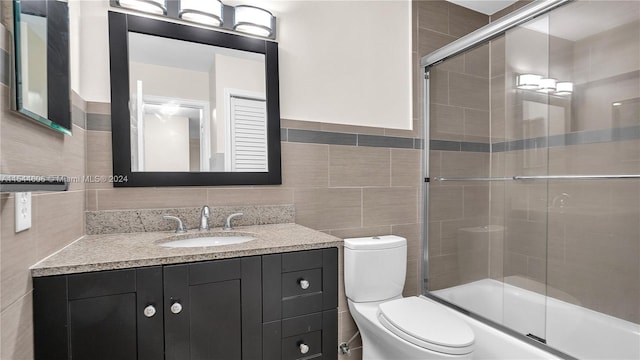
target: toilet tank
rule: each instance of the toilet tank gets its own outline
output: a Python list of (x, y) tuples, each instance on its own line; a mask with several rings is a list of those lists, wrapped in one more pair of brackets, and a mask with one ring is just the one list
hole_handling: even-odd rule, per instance
[(380, 301), (393, 298), (401, 295), (404, 287), (407, 263), (407, 248), (406, 239), (395, 235), (344, 239), (344, 279), (346, 297), (355, 302), (365, 302)]

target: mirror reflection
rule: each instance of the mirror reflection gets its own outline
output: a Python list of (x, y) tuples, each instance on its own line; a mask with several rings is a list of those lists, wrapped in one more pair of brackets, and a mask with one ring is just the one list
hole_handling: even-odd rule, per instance
[(51, 0), (14, 0), (13, 4), (14, 16), (13, 28), (14, 32), (14, 53), (15, 77), (12, 83), (15, 101), (12, 105), (14, 110), (42, 124), (64, 133), (71, 134), (69, 66), (69, 49), (68, 8), (66, 2)]
[(46, 44), (47, 34), (46, 17), (22, 12), (21, 15), (21, 20), (19, 24), (21, 36), (19, 40), (21, 69), (28, 70), (22, 72), (21, 87), (22, 85), (22, 108), (42, 117), (46, 118), (48, 113), (47, 106), (47, 42)]
[(131, 141), (131, 168), (133, 172), (268, 172), (267, 121), (265, 71), (265, 54), (255, 53), (132, 32), (128, 32)]

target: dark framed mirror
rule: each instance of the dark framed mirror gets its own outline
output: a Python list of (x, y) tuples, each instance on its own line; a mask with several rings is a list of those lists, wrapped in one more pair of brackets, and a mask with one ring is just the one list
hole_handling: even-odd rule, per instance
[(115, 187), (156, 186), (266, 185), (281, 184), (278, 46), (275, 42), (216, 31), (210, 29), (117, 12), (109, 12), (109, 24), (113, 166)]
[(71, 134), (72, 123), (70, 109), (69, 29), (68, 5), (66, 1), (50, 0), (13, 0), (13, 7), (14, 75), (13, 84), (13, 90), (15, 94), (14, 109), (25, 116), (53, 129), (66, 134)]

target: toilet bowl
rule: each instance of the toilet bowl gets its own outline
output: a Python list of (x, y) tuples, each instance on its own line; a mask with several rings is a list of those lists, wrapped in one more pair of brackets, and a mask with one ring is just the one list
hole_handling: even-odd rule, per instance
[(396, 236), (387, 236), (345, 239), (344, 265), (345, 289), (351, 314), (362, 336), (363, 350), (363, 360), (384, 359), (388, 360), (431, 359), (472, 359), (475, 335), (468, 325), (440, 305), (418, 297), (401, 297), (406, 271), (406, 239)]

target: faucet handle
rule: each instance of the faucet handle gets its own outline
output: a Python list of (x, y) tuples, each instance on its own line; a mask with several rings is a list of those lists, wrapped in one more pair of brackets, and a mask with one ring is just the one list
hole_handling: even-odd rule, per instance
[(186, 231), (182, 222), (181, 219), (175, 216), (164, 215), (163, 218), (169, 220), (173, 220), (177, 222), (177, 227), (175, 232), (178, 233), (185, 233)]
[(231, 220), (236, 217), (244, 215), (242, 212), (238, 212), (240, 213), (236, 213), (229, 215), (226, 219), (225, 224), (223, 228), (223, 230), (233, 230), (232, 223), (231, 225)]

